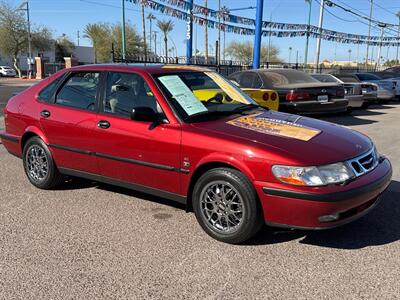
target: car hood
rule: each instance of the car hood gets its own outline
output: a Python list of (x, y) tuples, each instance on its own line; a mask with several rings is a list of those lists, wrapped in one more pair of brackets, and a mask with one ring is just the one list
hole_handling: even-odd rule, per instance
[[(357, 156), (371, 149), (372, 143), (368, 137), (360, 133), (335, 124), (310, 118), (289, 114), (271, 111), (254, 111), (249, 115), (245, 116), (225, 118), (214, 121), (193, 123), (191, 125), (205, 134), (214, 136), (225, 139), (227, 138), (241, 143), (245, 143), (251, 146), (260, 147), (264, 150), (273, 152), (275, 154), (280, 154), (287, 160), (295, 164), (311, 166), (312, 165), (322, 165), (346, 160)], [(292, 129), (297, 129), (297, 127), (320, 131), (316, 135), (307, 141), (296, 138), (269, 133), (260, 128), (238, 126), (244, 117), (286, 124)]]

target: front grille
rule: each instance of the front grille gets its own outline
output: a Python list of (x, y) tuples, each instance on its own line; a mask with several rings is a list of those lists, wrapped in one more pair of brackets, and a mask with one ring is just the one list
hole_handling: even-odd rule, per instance
[(366, 153), (355, 158), (347, 161), (348, 166), (350, 167), (356, 176), (357, 177), (358, 177), (373, 170), (378, 164), (379, 162), (379, 156), (377, 152), (375, 147), (374, 147)]

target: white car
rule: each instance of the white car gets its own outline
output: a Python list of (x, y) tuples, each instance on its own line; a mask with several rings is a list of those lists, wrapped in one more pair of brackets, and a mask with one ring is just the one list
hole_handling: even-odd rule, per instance
[(16, 75), (16, 71), (12, 68), (7, 66), (0, 66), (0, 76), (13, 77), (17, 76)]

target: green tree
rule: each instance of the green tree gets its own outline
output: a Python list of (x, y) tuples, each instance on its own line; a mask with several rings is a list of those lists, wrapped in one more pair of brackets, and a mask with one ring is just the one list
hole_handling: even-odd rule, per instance
[[(27, 51), (28, 45), (28, 41), (27, 22), (24, 15), (14, 7), (8, 3), (3, 1), (4, 2), (0, 2), (0, 52), (5, 56), (12, 58), (14, 67), (18, 73), (19, 77), (21, 77), (21, 73), (18, 56)], [(31, 30), (31, 40), (32, 48), (37, 51), (45, 51), (52, 47), (52, 35), (50, 30), (45, 27), (41, 27)]]
[(160, 29), (164, 36), (164, 41), (165, 55), (167, 59), (168, 57), (168, 33), (172, 31), (174, 27), (174, 23), (171, 20), (167, 21), (163, 21), (159, 20), (157, 23), (158, 28)]
[[(253, 55), (253, 43), (250, 41), (245, 42), (241, 42), (233, 41), (227, 46), (225, 51), (227, 55), (229, 55), (232, 59), (249, 63), (252, 61)], [(266, 45), (262, 45), (261, 50), (261, 62), (279, 62), (281, 61), (278, 56), (279, 54), (279, 49), (275, 46), (271, 45), (271, 52), (272, 53), (268, 54), (268, 48)]]
[(55, 47), (55, 51), (56, 61), (62, 62), (64, 61), (64, 57), (70, 57), (72, 54), (75, 48), (75, 44), (64, 34), (56, 40)]
[[(107, 42), (108, 30), (108, 25), (105, 23), (100, 22), (98, 23), (90, 24), (92, 23), (87, 24), (85, 28), (84, 29), (84, 37), (90, 39), (92, 43), (94, 51), (94, 58), (96, 64), (99, 61), (103, 61), (103, 60), (107, 55), (109, 58), (109, 55), (105, 53), (105, 48), (104, 48)], [(109, 50), (111, 46), (111, 42), (108, 46)]]
[[(109, 62), (110, 58), (110, 53), (112, 45), (114, 45), (114, 50), (118, 56), (122, 51), (122, 27), (120, 23), (112, 24), (98, 22), (100, 23), (88, 24), (85, 28), (84, 33), (84, 37), (88, 38), (92, 41), (95, 57), (95, 63), (102, 62)], [(132, 56), (144, 53), (144, 47), (142, 39), (135, 28), (128, 21), (125, 26), (126, 44), (126, 51), (128, 56)]]

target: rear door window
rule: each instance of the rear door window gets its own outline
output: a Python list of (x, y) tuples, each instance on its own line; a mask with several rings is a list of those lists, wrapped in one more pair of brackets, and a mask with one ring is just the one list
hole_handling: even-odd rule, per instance
[(86, 110), (94, 111), (95, 109), (97, 89), (99, 82), (100, 76), (100, 72), (75, 72), (69, 77), (62, 87), (58, 92), (56, 96), (55, 103), (64, 106)]
[(54, 80), (44, 88), (41, 91), (38, 95), (39, 100), (40, 100), (44, 102), (50, 102), (53, 94), (55, 91), (55, 89), (58, 84), (63, 76), (60, 76)]

